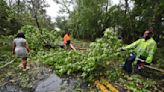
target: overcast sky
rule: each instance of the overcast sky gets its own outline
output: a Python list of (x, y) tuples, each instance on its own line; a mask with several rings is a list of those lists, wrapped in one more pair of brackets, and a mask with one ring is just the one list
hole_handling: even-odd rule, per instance
[[(60, 15), (58, 12), (59, 10), (60, 5), (56, 4), (53, 0), (47, 0), (47, 1), (50, 6), (51, 7), (46, 8), (47, 12), (47, 15), (51, 16), (51, 19), (54, 21), (56, 17)], [(112, 2), (112, 6), (114, 4), (118, 4), (119, 2), (119, 0), (111, 0)]]

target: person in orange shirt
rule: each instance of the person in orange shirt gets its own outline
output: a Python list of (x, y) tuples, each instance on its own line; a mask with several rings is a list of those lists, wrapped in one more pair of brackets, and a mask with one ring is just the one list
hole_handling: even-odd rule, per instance
[(64, 44), (65, 46), (69, 46), (71, 41), (69, 40), (71, 40), (71, 36), (70, 33), (66, 33), (64, 37)]
[(74, 50), (77, 50), (75, 48), (71, 43), (71, 34), (70, 33), (66, 33), (64, 37), (64, 45), (66, 48), (70, 48)]

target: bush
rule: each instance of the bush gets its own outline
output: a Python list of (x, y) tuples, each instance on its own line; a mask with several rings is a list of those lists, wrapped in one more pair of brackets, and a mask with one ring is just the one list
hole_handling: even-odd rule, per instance
[(42, 29), (42, 35), (40, 31), (41, 30), (37, 30), (39, 29), (33, 26), (27, 25), (25, 26), (23, 26), (19, 32), (24, 32), (25, 34), (25, 36), (29, 44), (29, 47), (32, 49), (38, 50), (39, 48), (43, 48), (42, 47), (45, 43), (49, 43), (53, 45), (56, 44), (57, 44), (57, 42), (62, 38), (57, 34), (56, 30), (55, 32), (54, 30), (50, 31), (46, 29)]
[[(56, 72), (61, 76), (65, 74), (69, 74), (74, 73), (80, 71), (80, 72), (84, 78), (88, 79), (90, 81), (94, 80), (95, 76), (101, 75), (102, 72), (105, 73), (107, 72), (105, 71), (94, 72), (96, 71), (100, 68), (107, 68), (110, 63), (119, 63), (119, 60), (121, 60), (123, 56), (124, 55), (120, 55), (116, 50), (122, 46), (122, 42), (119, 40), (118, 40), (117, 36), (110, 27), (109, 29), (108, 29), (104, 32), (104, 36), (101, 38), (96, 40), (96, 42), (92, 42), (90, 45), (89, 49), (83, 54), (79, 54), (78, 52), (71, 51), (67, 51), (60, 49), (59, 49), (55, 51), (53, 50), (49, 52), (45, 52), (45, 51), (38, 52), (37, 56), (41, 56), (40, 61), (41, 61), (46, 64), (53, 66)], [(111, 72), (112, 70), (116, 71), (115, 67), (111, 67)], [(118, 61), (118, 62), (112, 62), (116, 60)], [(119, 73), (114, 73), (117, 74), (118, 74)], [(115, 75), (117, 76), (119, 75)]]

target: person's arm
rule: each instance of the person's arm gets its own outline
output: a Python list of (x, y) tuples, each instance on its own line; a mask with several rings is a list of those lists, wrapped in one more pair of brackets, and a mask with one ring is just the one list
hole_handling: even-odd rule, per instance
[(141, 39), (138, 39), (138, 40), (132, 43), (131, 44), (124, 47), (122, 49), (126, 50), (129, 49), (134, 48), (140, 43)]
[(29, 54), (30, 50), (30, 49), (27, 42), (26, 43), (26, 48)]
[(76, 51), (76, 49), (73, 44), (70, 43), (70, 47), (74, 50)]
[(155, 43), (153, 44), (152, 44), (149, 50), (149, 53), (147, 58), (146, 59), (146, 63), (151, 63), (153, 59), (154, 53), (155, 53), (157, 48), (157, 44)]
[(23, 45), (27, 50), (29, 54), (30, 51), (27, 41), (25, 40), (23, 44)]

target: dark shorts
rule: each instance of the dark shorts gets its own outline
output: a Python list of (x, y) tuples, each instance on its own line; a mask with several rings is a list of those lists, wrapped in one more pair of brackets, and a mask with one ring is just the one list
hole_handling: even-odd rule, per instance
[(68, 47), (70, 45), (71, 41), (69, 39), (66, 44)]

